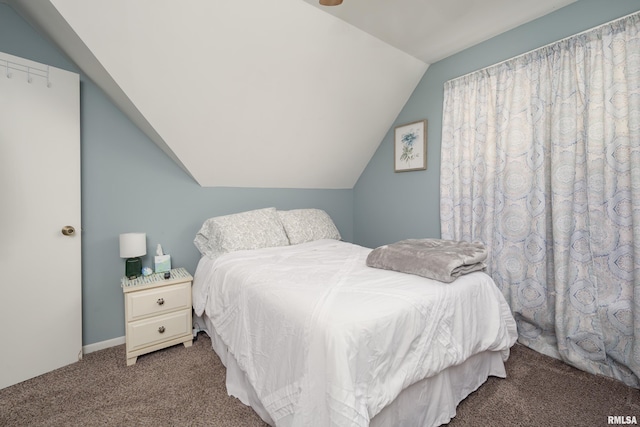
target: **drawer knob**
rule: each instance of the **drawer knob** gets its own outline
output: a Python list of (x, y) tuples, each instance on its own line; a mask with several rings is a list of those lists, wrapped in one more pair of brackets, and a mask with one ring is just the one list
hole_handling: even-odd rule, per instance
[(165, 332), (165, 328), (164, 326), (160, 326), (158, 329), (158, 332), (162, 334), (163, 333)]
[(165, 303), (164, 299), (163, 298), (159, 298), (157, 301), (157, 304), (161, 306)]

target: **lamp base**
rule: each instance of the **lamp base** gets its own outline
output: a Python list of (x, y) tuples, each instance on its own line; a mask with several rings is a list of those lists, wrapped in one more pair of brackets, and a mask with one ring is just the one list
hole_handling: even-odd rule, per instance
[(125, 268), (125, 276), (129, 279), (135, 279), (141, 275), (142, 265), (140, 257), (135, 257), (126, 259)]

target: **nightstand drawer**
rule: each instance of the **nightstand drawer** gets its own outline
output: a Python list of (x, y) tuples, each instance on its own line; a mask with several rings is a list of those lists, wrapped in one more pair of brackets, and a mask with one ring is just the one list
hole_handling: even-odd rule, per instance
[(133, 292), (126, 294), (127, 321), (133, 321), (180, 309), (191, 307), (191, 282), (185, 282), (179, 284), (159, 287), (137, 292)]
[(127, 323), (127, 351), (129, 352), (141, 349), (154, 344), (191, 334), (191, 310), (189, 309), (134, 322)]

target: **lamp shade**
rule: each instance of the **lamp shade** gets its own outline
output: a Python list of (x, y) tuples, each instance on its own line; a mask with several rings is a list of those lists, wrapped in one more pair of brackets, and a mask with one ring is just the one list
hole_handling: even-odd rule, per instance
[(125, 233), (119, 235), (120, 258), (131, 258), (138, 257), (146, 255), (146, 233)]

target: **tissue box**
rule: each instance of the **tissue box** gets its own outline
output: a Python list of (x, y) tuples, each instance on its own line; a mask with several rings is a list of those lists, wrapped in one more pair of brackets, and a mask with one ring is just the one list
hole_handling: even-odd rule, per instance
[(154, 269), (155, 273), (159, 273), (166, 272), (171, 270), (171, 262), (170, 255), (158, 255), (160, 256), (155, 256), (155, 267)]

